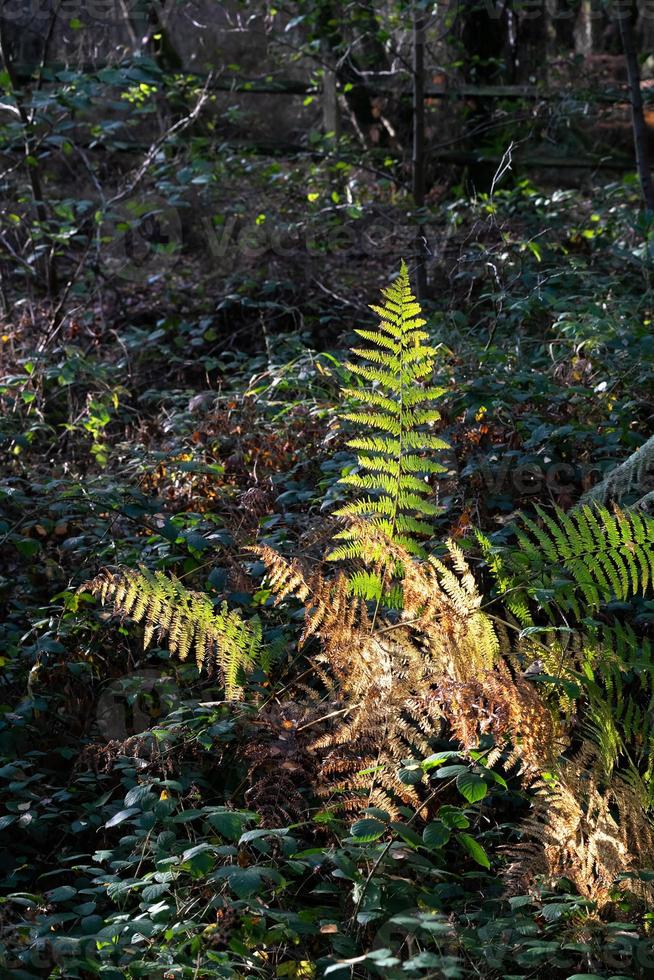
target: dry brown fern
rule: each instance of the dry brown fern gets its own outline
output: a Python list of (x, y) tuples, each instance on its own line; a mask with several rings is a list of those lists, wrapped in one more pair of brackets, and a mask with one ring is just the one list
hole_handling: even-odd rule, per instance
[(404, 622), (411, 622), (414, 632), (421, 633), (426, 652), (434, 664), (438, 664), (442, 673), (461, 681), (477, 676), (479, 672), (491, 669), (499, 652), (498, 636), (491, 620), (481, 609), (482, 597), (461, 550), (453, 540), (447, 540), (447, 545), (451, 568), (442, 561), (433, 557), (424, 562), (403, 562), (404, 575), (402, 583)]
[[(521, 826), (524, 839), (521, 843), (505, 850), (512, 859), (504, 875), (510, 890), (519, 893), (531, 887), (537, 877), (552, 881), (564, 877), (572, 881), (581, 894), (602, 906), (611, 902), (618, 876), (654, 866), (654, 831), (634, 788), (617, 775), (604, 783), (594, 746), (586, 741), (575, 757), (560, 767), (555, 782), (541, 782), (533, 806), (533, 813)], [(652, 883), (631, 879), (619, 886), (650, 902), (654, 899)]]
[[(601, 638), (555, 635), (545, 644), (530, 635), (511, 651), (505, 631), (495, 629), (483, 611), (477, 586), (458, 547), (449, 544), (449, 561), (415, 561), (392, 541), (379, 539), (369, 550), (384, 549), (386, 562), (402, 585), (403, 603), (400, 614), (370, 616), (364, 603), (349, 594), (347, 577), (341, 572), (327, 580), (319, 571), (307, 576), (299, 564), (286, 561), (270, 549), (259, 552), (270, 571), (269, 580), (278, 597), (296, 596), (306, 605), (305, 641), (314, 636), (321, 646), (311, 659), (329, 694), (324, 713), (338, 715), (308, 747), (320, 759), (315, 791), (331, 805), (350, 812), (374, 805), (396, 816), (398, 804), (416, 805), (420, 797), (416, 786), (401, 784), (396, 773), (404, 759), (428, 754), (432, 740), (445, 720), (464, 751), (476, 748), (482, 735), (492, 734), (496, 743), (493, 759), (504, 753), (506, 765), (514, 765), (537, 794), (531, 817), (522, 825), (523, 841), (511, 849), (506, 878), (509, 888), (528, 889), (537, 877), (570, 879), (584, 896), (603, 905), (609, 902), (617, 875), (654, 865), (654, 836), (636, 785), (601, 772), (597, 753), (587, 741), (582, 751), (561, 767), (558, 758), (569, 738), (576, 707), (565, 686), (558, 703), (547, 704), (543, 688), (524, 676), (525, 665), (564, 681), (572, 680), (581, 666), (607, 658)], [(654, 888), (636, 880), (628, 887), (644, 899), (654, 899)], [(547, 772), (556, 774), (548, 782), (540, 778)]]
[(370, 615), (365, 601), (351, 594), (350, 580), (343, 571), (328, 579), (319, 570), (308, 574), (298, 561), (288, 561), (271, 548), (254, 549), (266, 566), (268, 582), (278, 603), (293, 595), (305, 605), (305, 624), (301, 644), (316, 636), (321, 646), (311, 658), (316, 676), (322, 679), (328, 695), (325, 713), (337, 716), (332, 724), (311, 742), (311, 751), (321, 755), (316, 792), (347, 810), (375, 804), (394, 811), (397, 802), (416, 803), (416, 789), (400, 782), (396, 773), (405, 758), (430, 754), (433, 737), (441, 732), (442, 716), (437, 696), (438, 682), (448, 678), (461, 682), (492, 666), (499, 644), (490, 619), (480, 610), (481, 598), (462, 553), (454, 543), (449, 543), (450, 566), (436, 558), (419, 562), (377, 528), (365, 526), (369, 550), (384, 555), (385, 567), (394, 566), (405, 597), (401, 616)]
[(308, 807), (302, 788), (310, 784), (309, 770), (313, 761), (307, 753), (305, 741), (297, 731), (315, 715), (314, 705), (304, 706), (294, 702), (270, 705), (248, 721), (247, 739), (242, 753), (247, 765), (247, 788), (245, 798), (247, 805), (259, 813), (262, 827), (279, 827), (299, 822), (306, 818)]
[(553, 766), (561, 749), (562, 728), (554, 713), (544, 702), (534, 684), (521, 675), (514, 678), (506, 663), (500, 661), (493, 670), (487, 671), (478, 678), (462, 682), (444, 678), (437, 686), (436, 693), (442, 712), (447, 719), (455, 737), (467, 751), (478, 747), (482, 735), (493, 734), (497, 748), (494, 756), (503, 748), (509, 748), (505, 764), (507, 768), (515, 767), (527, 780), (534, 780), (546, 768)]

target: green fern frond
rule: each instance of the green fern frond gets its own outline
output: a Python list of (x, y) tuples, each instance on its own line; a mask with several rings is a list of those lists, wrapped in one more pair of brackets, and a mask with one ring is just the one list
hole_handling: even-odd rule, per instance
[(651, 641), (646, 638), (639, 638), (629, 625), (615, 623), (590, 628), (584, 639), (583, 649), (575, 669), (569, 672), (577, 681), (585, 702), (583, 715), (586, 734), (595, 743), (607, 776), (618, 765), (641, 772), (646, 783), (651, 784), (654, 771), (654, 661)]
[(366, 571), (361, 571), (353, 573), (349, 578), (349, 590), (352, 595), (369, 601), (379, 602), (382, 598), (383, 590), (383, 583), (382, 578), (378, 573)]
[[(437, 350), (430, 345), (420, 307), (411, 291), (407, 267), (403, 262), (396, 282), (382, 291), (384, 305), (370, 307), (381, 318), (377, 330), (362, 329), (355, 332), (371, 345), (351, 351), (365, 362), (348, 365), (352, 373), (370, 384), (370, 390), (344, 388), (343, 396), (358, 402), (358, 408), (342, 413), (341, 418), (359, 429), (371, 429), (370, 435), (355, 434), (347, 445), (358, 452), (356, 470), (343, 477), (342, 483), (360, 492), (359, 496), (336, 511), (337, 516), (345, 518), (350, 526), (335, 537), (348, 543), (336, 546), (328, 556), (329, 560), (358, 559), (379, 563), (380, 555), (372, 555), (365, 531), (366, 521), (416, 556), (425, 555), (418, 540), (433, 533), (430, 519), (443, 510), (429, 499), (433, 492), (428, 482), (430, 475), (444, 472), (444, 468), (429, 455), (449, 445), (430, 430), (441, 418), (433, 403), (445, 390), (425, 383), (433, 374)], [(357, 591), (364, 580), (357, 581)]]
[(105, 570), (92, 580), (83, 584), (78, 591), (89, 591), (104, 603), (111, 602), (115, 613), (144, 624), (144, 649), (156, 635), (161, 642), (167, 637), (170, 651), (184, 661), (193, 652), (199, 670), (208, 660), (210, 668), (217, 666), (222, 675), (227, 700), (239, 700), (242, 696), (242, 676), (261, 660), (261, 627), (257, 620), (246, 621), (224, 603), (217, 609), (205, 594), (186, 589), (176, 577), (169, 577), (160, 571), (152, 572), (142, 566), (140, 570), (122, 569), (115, 573)]
[[(654, 806), (654, 730), (651, 719), (652, 689), (650, 684), (646, 690), (623, 695), (623, 701), (618, 700), (618, 692), (609, 692), (598, 684), (586, 689), (587, 696), (583, 729), (586, 736), (596, 747), (603, 774), (608, 779), (615, 770), (634, 787), (639, 786), (641, 790), (640, 794), (647, 809), (651, 810)], [(621, 683), (620, 691), (625, 687)]]
[(645, 594), (654, 579), (654, 519), (632, 511), (617, 511), (613, 513), (597, 504), (593, 508), (586, 506), (566, 513), (558, 509), (551, 515), (537, 507), (538, 521), (522, 516), (516, 531), (518, 549), (501, 564), (495, 556), (491, 556), (491, 565), (499, 586), (524, 610), (527, 597), (536, 598), (542, 609), (551, 615), (551, 606), (554, 602), (560, 609), (572, 611), (578, 619), (583, 616), (579, 598), (583, 598), (583, 612), (586, 616), (614, 599), (624, 601), (636, 594)]

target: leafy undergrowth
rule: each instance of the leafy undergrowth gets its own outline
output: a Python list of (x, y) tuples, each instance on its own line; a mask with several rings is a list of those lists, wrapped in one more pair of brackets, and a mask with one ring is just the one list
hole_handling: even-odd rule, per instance
[[(255, 543), (315, 563), (325, 554), (334, 530), (333, 512), (346, 497), (338, 478), (355, 464), (336, 413), (341, 388), (356, 389), (359, 382), (341, 352), (362, 322), (360, 281), (346, 319), (338, 312), (341, 345), (318, 351), (311, 302), (293, 294), (298, 322), (312, 322), (313, 334), (272, 332), (252, 355), (225, 349), (203, 309), (207, 293), (187, 296), (183, 315), (163, 314), (152, 322), (70, 319), (44, 346), (38, 311), (3, 326), (2, 441), (7, 463), (0, 493), (2, 720), (2, 959), (3, 974), (19, 978), (388, 977), (647, 977), (652, 971), (651, 913), (616, 882), (607, 903), (585, 896), (565, 877), (508, 894), (502, 874), (532, 798), (517, 774), (487, 766), (488, 744), (466, 752), (447, 733), (437, 732), (431, 757), (406, 762), (400, 777), (406, 787), (420, 786), (429, 805), (372, 808), (351, 817), (323, 800), (305, 776), (313, 764), (300, 733), (317, 722), (297, 697), (297, 681), (312, 687), (311, 669), (298, 641), (303, 611), (296, 605), (276, 608), (260, 557), (246, 550)], [(453, 202), (437, 216), (443, 239), (437, 296), (428, 309), (439, 383), (446, 470), (434, 485), (436, 538), (468, 543), (482, 577), (489, 575), (472, 543), (472, 527), (483, 529), (498, 548), (508, 541), (516, 511), (571, 506), (601, 474), (644, 442), (653, 429), (654, 304), (641, 228), (632, 227), (633, 190), (628, 184), (598, 189), (591, 204), (573, 191), (549, 195), (525, 184), (487, 200)], [(104, 567), (139, 566), (175, 574), (186, 586), (251, 618), (261, 616), (267, 660), (251, 672), (244, 701), (227, 703), (220, 682), (155, 646), (142, 653), (140, 629), (123, 621), (106, 630), (108, 615), (80, 585)], [(276, 317), (264, 283), (230, 272), (250, 339), (261, 319)], [(613, 603), (614, 611), (647, 638), (654, 605), (643, 597)], [(180, 308), (177, 282), (159, 287), (161, 308)]]

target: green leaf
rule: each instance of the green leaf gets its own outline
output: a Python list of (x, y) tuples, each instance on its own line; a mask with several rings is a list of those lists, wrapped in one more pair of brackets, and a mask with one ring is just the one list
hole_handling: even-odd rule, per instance
[(61, 886), (46, 892), (44, 895), (48, 902), (56, 903), (66, 901), (77, 895), (77, 889), (71, 886)]
[(424, 759), (421, 763), (421, 767), (424, 771), (428, 771), (433, 768), (440, 766), (446, 761), (450, 759), (459, 757), (460, 753), (453, 751), (446, 751), (433, 754)]
[(434, 774), (435, 778), (442, 779), (457, 777), (458, 778), (460, 774), (466, 773), (469, 771), (466, 766), (460, 765), (454, 765), (452, 766), (446, 766), (441, 768)]
[(132, 807), (137, 803), (142, 803), (145, 799), (154, 795), (150, 785), (138, 785), (129, 790), (124, 799), (126, 807)]
[(255, 840), (259, 840), (268, 837), (284, 837), (288, 835), (290, 828), (261, 828), (248, 831), (242, 834), (239, 840), (239, 844), (249, 843)]
[(249, 815), (234, 811), (224, 811), (222, 812), (215, 812), (208, 814), (206, 818), (222, 837), (228, 840), (234, 841), (238, 841), (243, 831), (244, 824), (250, 819)]
[(423, 773), (422, 768), (418, 765), (414, 766), (406, 767), (399, 770), (398, 777), (401, 782), (406, 785), (417, 785), (423, 780)]
[(450, 838), (451, 831), (441, 820), (431, 821), (424, 829), (422, 836), (424, 844), (429, 848), (438, 849), (447, 844)]
[(253, 896), (262, 890), (264, 879), (264, 874), (261, 869), (254, 867), (246, 868), (231, 867), (219, 869), (210, 877), (214, 878), (221, 877), (227, 878), (230, 887), (234, 892), (238, 898), (243, 899)]
[(105, 824), (105, 828), (110, 828), (123, 822), (136, 814), (140, 814), (142, 812), (140, 808), (134, 807), (130, 807), (120, 811), (112, 816)]
[(457, 788), (469, 803), (473, 803), (482, 799), (487, 795), (488, 789), (487, 785), (481, 777), (470, 770), (467, 770), (456, 777), (456, 784)]
[(391, 827), (405, 842), (418, 848), (423, 842), (423, 840), (417, 832), (406, 824), (399, 822), (392, 822)]
[(471, 836), (465, 833), (458, 833), (457, 838), (470, 857), (480, 865), (486, 868), (490, 868), (490, 861), (483, 847)]
[(460, 808), (449, 805), (442, 805), (438, 811), (438, 819), (442, 820), (446, 825), (452, 829), (466, 829), (470, 826), (470, 822)]
[(35, 556), (41, 549), (40, 542), (34, 539), (28, 538), (23, 538), (14, 542), (17, 549), (24, 557), (30, 558)]
[(379, 820), (372, 818), (364, 818), (355, 822), (352, 826), (351, 831), (351, 835), (359, 840), (369, 842), (377, 839), (387, 830), (387, 825)]

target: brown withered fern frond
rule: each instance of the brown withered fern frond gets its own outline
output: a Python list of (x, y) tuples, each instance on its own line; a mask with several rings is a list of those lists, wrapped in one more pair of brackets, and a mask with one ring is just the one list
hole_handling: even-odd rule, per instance
[(381, 530), (366, 525), (365, 532), (370, 539), (368, 550), (384, 553), (385, 568), (392, 567), (404, 593), (401, 615), (370, 614), (365, 601), (350, 592), (350, 578), (342, 571), (328, 579), (319, 570), (308, 574), (298, 561), (289, 561), (267, 546), (254, 549), (266, 566), (268, 583), (279, 602), (292, 595), (305, 605), (305, 624), (300, 643), (315, 637), (321, 645), (310, 661), (326, 689), (325, 714), (336, 718), (309, 746), (321, 758), (316, 788), (319, 795), (348, 810), (378, 804), (393, 813), (397, 803), (417, 803), (416, 788), (401, 783), (396, 774), (404, 758), (430, 754), (433, 738), (441, 731), (443, 715), (437, 694), (439, 681), (449, 678), (460, 683), (492, 667), (499, 645), (491, 620), (481, 610), (481, 597), (460, 548), (449, 542), (450, 566), (437, 558), (419, 562)]
[(482, 597), (462, 551), (454, 541), (446, 541), (451, 568), (434, 556), (423, 562), (403, 563), (403, 618), (421, 638), (427, 653), (433, 663), (439, 665), (442, 673), (457, 680), (464, 681), (492, 668), (500, 651), (498, 636), (492, 621), (481, 609)]
[[(654, 866), (654, 830), (646, 815), (636, 789), (616, 773), (607, 782), (603, 777), (594, 746), (586, 741), (575, 756), (560, 767), (555, 782), (542, 781), (538, 787), (531, 816), (521, 824), (523, 841), (505, 850), (511, 860), (504, 874), (510, 892), (522, 894), (533, 885), (536, 878), (550, 882), (563, 877), (573, 882), (581, 895), (597, 903), (600, 908), (611, 903), (618, 876)], [(651, 883), (635, 879), (620, 882), (621, 888), (650, 903), (654, 900), (654, 888)]]
[(316, 715), (315, 704), (302, 705), (291, 701), (278, 704), (272, 704), (248, 721), (248, 738), (241, 753), (247, 764), (247, 788), (245, 798), (247, 805), (258, 813), (263, 827), (278, 827), (300, 822), (306, 819), (309, 808), (304, 789), (311, 782), (310, 771), (313, 767), (313, 760), (307, 751), (306, 742), (297, 731)]
[(521, 675), (513, 676), (507, 664), (500, 661), (495, 668), (464, 682), (446, 678), (438, 683), (435, 694), (443, 714), (449, 723), (454, 736), (465, 750), (476, 749), (483, 735), (492, 734), (496, 745), (493, 756), (497, 757), (503, 749), (508, 752), (504, 762), (505, 768), (515, 768), (526, 782), (534, 781), (545, 769), (553, 766), (562, 747), (563, 730), (558, 718), (542, 699), (535, 685)]

